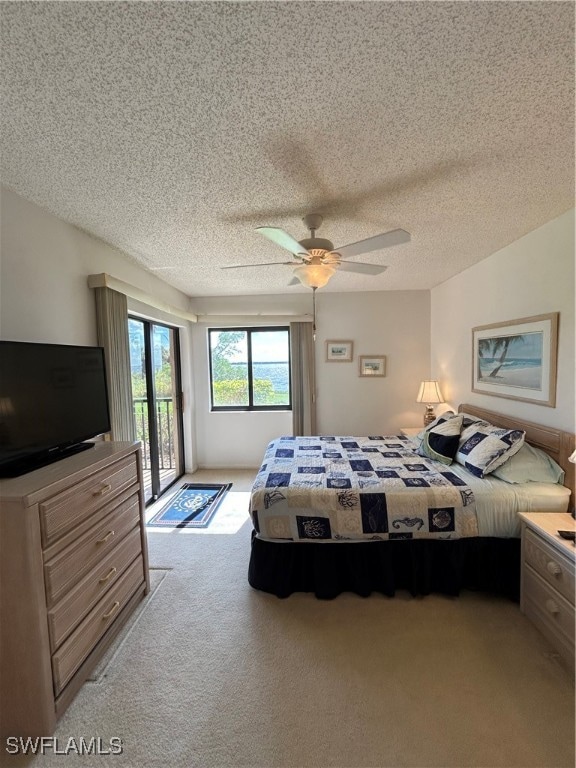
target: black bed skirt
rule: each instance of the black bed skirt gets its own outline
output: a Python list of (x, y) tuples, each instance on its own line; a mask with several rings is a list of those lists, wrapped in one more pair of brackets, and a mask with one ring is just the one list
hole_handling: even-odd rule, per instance
[(319, 599), (332, 599), (344, 592), (352, 592), (365, 597), (376, 592), (392, 597), (397, 590), (408, 590), (414, 597), (436, 593), (457, 596), (463, 589), (482, 591), (507, 597), (515, 601), (519, 601), (520, 583), (520, 539), (476, 538), (464, 538), (456, 540), (426, 540), (422, 539), (329, 544), (309, 543), (273, 542), (259, 539), (253, 531), (248, 579), (252, 587), (284, 598), (295, 592), (313, 592)]

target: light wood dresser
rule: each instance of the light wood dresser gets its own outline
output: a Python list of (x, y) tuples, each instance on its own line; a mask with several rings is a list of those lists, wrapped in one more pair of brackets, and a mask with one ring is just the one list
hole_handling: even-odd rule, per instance
[(560, 538), (557, 530), (576, 530), (575, 520), (568, 513), (526, 513), (520, 515), (522, 523), (521, 609), (548, 640), (567, 668), (574, 674), (575, 666), (575, 547), (573, 542)]
[(88, 450), (22, 476), (0, 481), (0, 729), (2, 737), (52, 735), (56, 722), (149, 588), (140, 447), (139, 443), (98, 442)]

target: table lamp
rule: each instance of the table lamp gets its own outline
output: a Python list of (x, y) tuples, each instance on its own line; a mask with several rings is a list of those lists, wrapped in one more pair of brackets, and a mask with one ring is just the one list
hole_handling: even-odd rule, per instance
[(432, 422), (435, 418), (433, 406), (435, 404), (443, 403), (444, 401), (440, 391), (438, 381), (434, 380), (426, 380), (421, 382), (416, 402), (422, 403), (426, 403), (426, 410), (424, 416), (424, 425), (426, 426)]

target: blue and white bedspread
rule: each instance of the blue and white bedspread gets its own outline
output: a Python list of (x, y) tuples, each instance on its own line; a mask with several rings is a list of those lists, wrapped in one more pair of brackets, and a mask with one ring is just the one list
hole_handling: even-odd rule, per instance
[(269, 444), (252, 489), (249, 512), (259, 538), (308, 542), (421, 538), (453, 539), (478, 535), (474, 495), (470, 487), (447, 466), (417, 455), (408, 439), (400, 436), (342, 437), (321, 436), (317, 437), (280, 437)]

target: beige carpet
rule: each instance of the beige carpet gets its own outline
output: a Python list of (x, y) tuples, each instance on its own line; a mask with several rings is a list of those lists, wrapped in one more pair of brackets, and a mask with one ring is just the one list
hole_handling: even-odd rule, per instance
[(574, 688), (568, 675), (559, 665), (545, 641), (512, 603), (469, 593), (457, 600), (434, 596), (423, 599), (373, 597), (365, 599), (348, 594), (326, 603), (303, 593), (283, 600), (252, 590), (246, 581), (251, 526), (246, 522), (236, 535), (148, 534), (152, 566), (171, 569), (111, 660), (100, 682), (86, 684), (58, 725), (57, 735), (62, 742), (72, 737), (121, 737), (124, 751), (120, 756), (45, 756), (34, 759), (33, 767), (193, 768), (461, 768), (572, 768), (574, 764)]
[(109, 667), (124, 644), (129, 641), (130, 634), (134, 630), (142, 615), (146, 611), (148, 604), (154, 597), (157, 590), (168, 572), (167, 569), (150, 568), (149, 573), (150, 589), (148, 595), (139, 604), (128, 620), (127, 625), (112, 644), (88, 677), (86, 681), (99, 684), (103, 682)]

